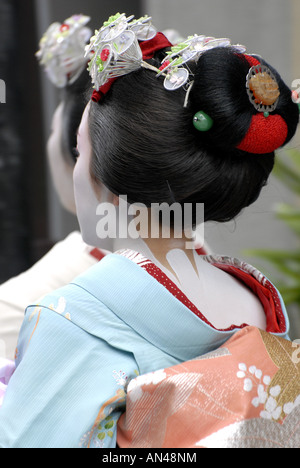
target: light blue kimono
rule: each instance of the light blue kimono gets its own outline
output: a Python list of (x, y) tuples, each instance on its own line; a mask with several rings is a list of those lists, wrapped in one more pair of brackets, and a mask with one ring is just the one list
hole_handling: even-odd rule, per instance
[(217, 348), (235, 333), (236, 329), (228, 331), (218, 331), (201, 320), (154, 278), (138, 265), (123, 256), (111, 254), (71, 283), (27, 308), (17, 347), (16, 371), (11, 378), (0, 414), (0, 447), (21, 448), (116, 447), (116, 423), (125, 406), (127, 382), (138, 374), (147, 373), (191, 359)]

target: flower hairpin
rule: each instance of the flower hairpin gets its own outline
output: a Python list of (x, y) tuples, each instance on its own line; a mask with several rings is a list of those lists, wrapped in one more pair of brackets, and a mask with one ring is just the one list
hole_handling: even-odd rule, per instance
[[(203, 53), (215, 47), (234, 47), (237, 53), (244, 53), (246, 50), (244, 46), (238, 45), (232, 46), (229, 39), (202, 36), (194, 35), (174, 46), (160, 33), (159, 34), (151, 22), (151, 17), (145, 16), (134, 21), (132, 16), (127, 18), (125, 14), (118, 13), (109, 18), (91, 39), (90, 43), (86, 48), (86, 55), (92, 55), (88, 68), (95, 90), (91, 99), (98, 102), (109, 90), (114, 80), (119, 77), (144, 67), (156, 72), (158, 76), (164, 76), (164, 88), (171, 91), (185, 86), (186, 94), (184, 106), (187, 106), (190, 91), (193, 84), (193, 76), (188, 66), (189, 62), (198, 60)], [(151, 52), (169, 47), (170, 50), (158, 69), (146, 61), (150, 57), (144, 52), (147, 48), (144, 44), (153, 40), (154, 44), (148, 47)], [(156, 40), (157, 36), (163, 36)]]
[(39, 44), (40, 48), (36, 55), (42, 65), (44, 66), (49, 78), (56, 86), (60, 88), (64, 87), (68, 84), (72, 84), (79, 76), (86, 66), (87, 61), (84, 55), (85, 47), (90, 38), (92, 31), (85, 25), (90, 21), (90, 17), (81, 14), (79, 15), (74, 15), (67, 19), (62, 24), (58, 22), (51, 24), (41, 39)]
[(168, 90), (175, 90), (186, 85), (187, 92), (184, 106), (187, 105), (189, 94), (193, 84), (193, 80), (191, 80), (192, 74), (188, 67), (188, 62), (192, 61), (197, 62), (202, 54), (211, 49), (218, 47), (233, 47), (238, 53), (244, 53), (247, 49), (241, 45), (231, 45), (230, 39), (224, 38), (207, 37), (202, 35), (193, 35), (195, 36), (190, 36), (184, 41), (172, 47), (170, 52), (167, 52), (167, 55), (163, 61), (158, 76), (162, 74), (165, 76), (164, 87)]
[(95, 89), (98, 90), (110, 80), (127, 74), (140, 68), (143, 63), (143, 56), (139, 41), (148, 41), (154, 38), (157, 33), (156, 29), (152, 26), (150, 17), (146, 16), (132, 22), (133, 16), (127, 17), (123, 14), (118, 13), (112, 16), (105, 22), (100, 30), (96, 30), (94, 35), (91, 39), (90, 43), (86, 48), (86, 55), (93, 54), (88, 67)]

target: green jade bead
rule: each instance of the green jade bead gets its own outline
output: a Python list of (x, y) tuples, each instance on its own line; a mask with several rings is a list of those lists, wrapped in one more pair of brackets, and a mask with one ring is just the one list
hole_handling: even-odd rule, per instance
[(213, 125), (213, 121), (207, 114), (202, 111), (200, 111), (196, 113), (193, 119), (193, 124), (194, 126), (198, 131), (205, 132), (209, 130), (210, 130)]

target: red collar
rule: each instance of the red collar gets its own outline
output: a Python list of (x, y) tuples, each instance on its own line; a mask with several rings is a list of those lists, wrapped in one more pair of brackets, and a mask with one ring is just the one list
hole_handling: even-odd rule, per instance
[[(272, 333), (285, 333), (287, 330), (286, 322), (278, 292), (271, 282), (253, 267), (243, 262), (232, 259), (221, 258), (210, 256), (206, 256), (203, 258), (216, 267), (230, 274), (245, 284), (252, 290), (262, 303), (266, 315), (267, 323), (266, 331)], [(250, 325), (246, 323), (238, 326), (233, 325), (226, 329), (218, 329), (211, 324), (201, 312), (163, 271), (152, 262), (138, 253), (130, 250), (124, 250), (117, 253), (130, 259), (146, 271), (161, 284), (175, 297), (187, 307), (205, 323), (216, 330), (221, 331), (230, 331), (236, 329), (241, 329)]]

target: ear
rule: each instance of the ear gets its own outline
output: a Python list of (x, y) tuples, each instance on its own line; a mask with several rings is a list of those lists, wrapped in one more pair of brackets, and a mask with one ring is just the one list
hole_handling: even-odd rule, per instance
[(113, 205), (115, 206), (119, 206), (119, 196), (115, 195), (113, 197)]

